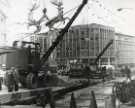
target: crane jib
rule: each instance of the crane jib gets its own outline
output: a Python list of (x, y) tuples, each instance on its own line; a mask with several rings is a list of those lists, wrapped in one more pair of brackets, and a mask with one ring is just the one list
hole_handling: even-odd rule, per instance
[(96, 59), (94, 63), (95, 65), (101, 57), (110, 46), (112, 43), (113, 45), (113, 40), (110, 40), (107, 44), (99, 54)]
[(68, 30), (74, 21), (81, 11), (85, 5), (86, 3), (87, 5), (88, 0), (83, 0), (83, 1), (79, 7), (78, 8), (74, 15), (72, 17), (67, 24), (59, 33), (59, 34), (55, 40), (52, 44), (51, 46), (47, 51), (41, 58), (40, 63), (40, 67), (38, 68), (41, 68), (48, 59), (51, 54), (53, 51), (62, 40), (64, 36), (64, 35)]

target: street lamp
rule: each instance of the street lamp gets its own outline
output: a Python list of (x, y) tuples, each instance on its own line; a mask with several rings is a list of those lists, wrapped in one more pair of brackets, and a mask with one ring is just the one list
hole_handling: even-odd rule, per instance
[(120, 11), (118, 12), (125, 10), (125, 9), (128, 10), (133, 10), (133, 8), (118, 8), (117, 11)]

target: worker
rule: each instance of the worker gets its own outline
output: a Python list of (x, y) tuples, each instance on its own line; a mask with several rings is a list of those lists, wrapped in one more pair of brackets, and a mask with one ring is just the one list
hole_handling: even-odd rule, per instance
[(0, 70), (0, 90), (2, 90), (2, 70)]
[(52, 83), (51, 77), (52, 79), (52, 73), (49, 69), (48, 71), (47, 69), (45, 79), (46, 83), (45, 86), (50, 86), (51, 83), (52, 85), (51, 81)]
[(13, 72), (14, 80), (14, 90), (17, 91), (19, 90), (19, 75), (18, 71), (19, 73), (18, 68), (14, 68), (14, 74)]
[(46, 76), (48, 81), (50, 81), (50, 76), (51, 78), (52, 74), (50, 70), (48, 70)]
[(124, 72), (126, 75), (127, 80), (131, 81), (131, 71), (129, 67), (127, 66), (125, 66)]
[(13, 77), (12, 70), (11, 69), (7, 70), (7, 71), (5, 75), (5, 83), (8, 89), (8, 92), (12, 92), (13, 90)]
[(6, 85), (8, 89), (9, 92), (12, 92), (13, 90), (18, 91), (19, 87), (18, 83), (19, 83), (18, 77), (19, 79), (18, 75), (18, 71), (15, 67), (11, 67), (11, 69), (6, 72), (5, 81), (6, 79)]
[(44, 71), (40, 70), (42, 71), (39, 71), (38, 76), (38, 85), (36, 86), (41, 87), (47, 86), (44, 84), (46, 83), (42, 83), (45, 82), (45, 75)]
[(102, 76), (102, 81), (104, 84), (105, 80), (106, 72), (106, 67), (105, 66), (101, 68)]
[(89, 83), (90, 83), (89, 76), (90, 78), (89, 74), (90, 76), (90, 71), (91, 71), (89, 67), (90, 66), (85, 66), (84, 72), (85, 70), (84, 74), (85, 72), (85, 77), (87, 78), (88, 82)]

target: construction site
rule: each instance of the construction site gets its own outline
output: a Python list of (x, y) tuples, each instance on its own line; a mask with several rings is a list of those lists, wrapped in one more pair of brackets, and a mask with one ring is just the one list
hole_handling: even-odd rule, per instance
[[(5, 42), (0, 48), (0, 108), (69, 108), (135, 108), (135, 68), (134, 46), (135, 38), (129, 35), (125, 35), (121, 33), (116, 33), (113, 27), (103, 25), (94, 23), (90, 24), (81, 24), (76, 26), (72, 26), (85, 7), (88, 7), (90, 0), (81, 0), (78, 6), (64, 13), (64, 9), (62, 0), (50, 1), (53, 6), (57, 9), (57, 15), (52, 18), (48, 17), (47, 12), (47, 8), (45, 7), (41, 10), (42, 16), (37, 20), (34, 19), (35, 10), (39, 9), (38, 2), (41, 0), (33, 0), (31, 7), (28, 12), (28, 16), (27, 28), (29, 29), (33, 27), (36, 28), (30, 33), (23, 33), (24, 36), (30, 38), (29, 40), (25, 40), (21, 38), (21, 40), (14, 39), (11, 46), (5, 45)], [(71, 16), (64, 16), (70, 11), (75, 10)], [(59, 28), (55, 25), (58, 23), (62, 23), (62, 27)], [(3, 17), (1, 18), (7, 18), (2, 13)], [(46, 32), (43, 31), (47, 28)], [(96, 3), (100, 3), (97, 0)], [(121, 12), (121, 9), (117, 10)], [(6, 3), (2, 1), (1, 3)], [(46, 28), (42, 27), (45, 26)]]

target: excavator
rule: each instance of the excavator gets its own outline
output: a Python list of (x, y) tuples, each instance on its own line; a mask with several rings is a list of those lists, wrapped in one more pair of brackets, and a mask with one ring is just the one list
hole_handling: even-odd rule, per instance
[[(40, 45), (38, 43), (28, 42), (22, 42), (26, 45), (28, 45), (29, 52), (28, 57), (29, 55), (28, 65), (27, 69), (19, 69), (18, 72), (19, 70), (19, 75), (20, 83), (26, 87), (30, 89), (38, 88), (41, 83), (44, 84), (46, 83), (44, 79), (43, 79), (41, 80), (44, 82), (41, 82), (39, 77), (40, 77), (44, 76), (43, 77), (44, 78), (45, 73), (46, 74), (49, 68), (49, 66), (47, 67), (45, 67), (46, 62), (47, 62), (49, 57), (52, 53), (54, 50), (63, 39), (64, 36), (67, 31), (68, 33), (68, 30), (72, 24), (83, 8), (86, 4), (87, 4), (88, 0), (83, 0), (82, 3), (81, 3), (76, 11), (69, 21), (61, 31), (59, 31), (59, 33), (55, 40), (53, 41), (51, 46), (48, 49), (45, 54), (41, 57), (40, 57), (39, 53), (39, 49), (38, 49)], [(13, 45), (16, 46), (17, 44), (17, 40)], [(42, 76), (39, 76), (39, 73), (43, 73)], [(33, 53), (35, 58), (36, 57), (34, 61), (33, 60)], [(29, 47), (31, 46), (35, 46), (33, 48)], [(43, 84), (42, 86), (44, 86)]]

